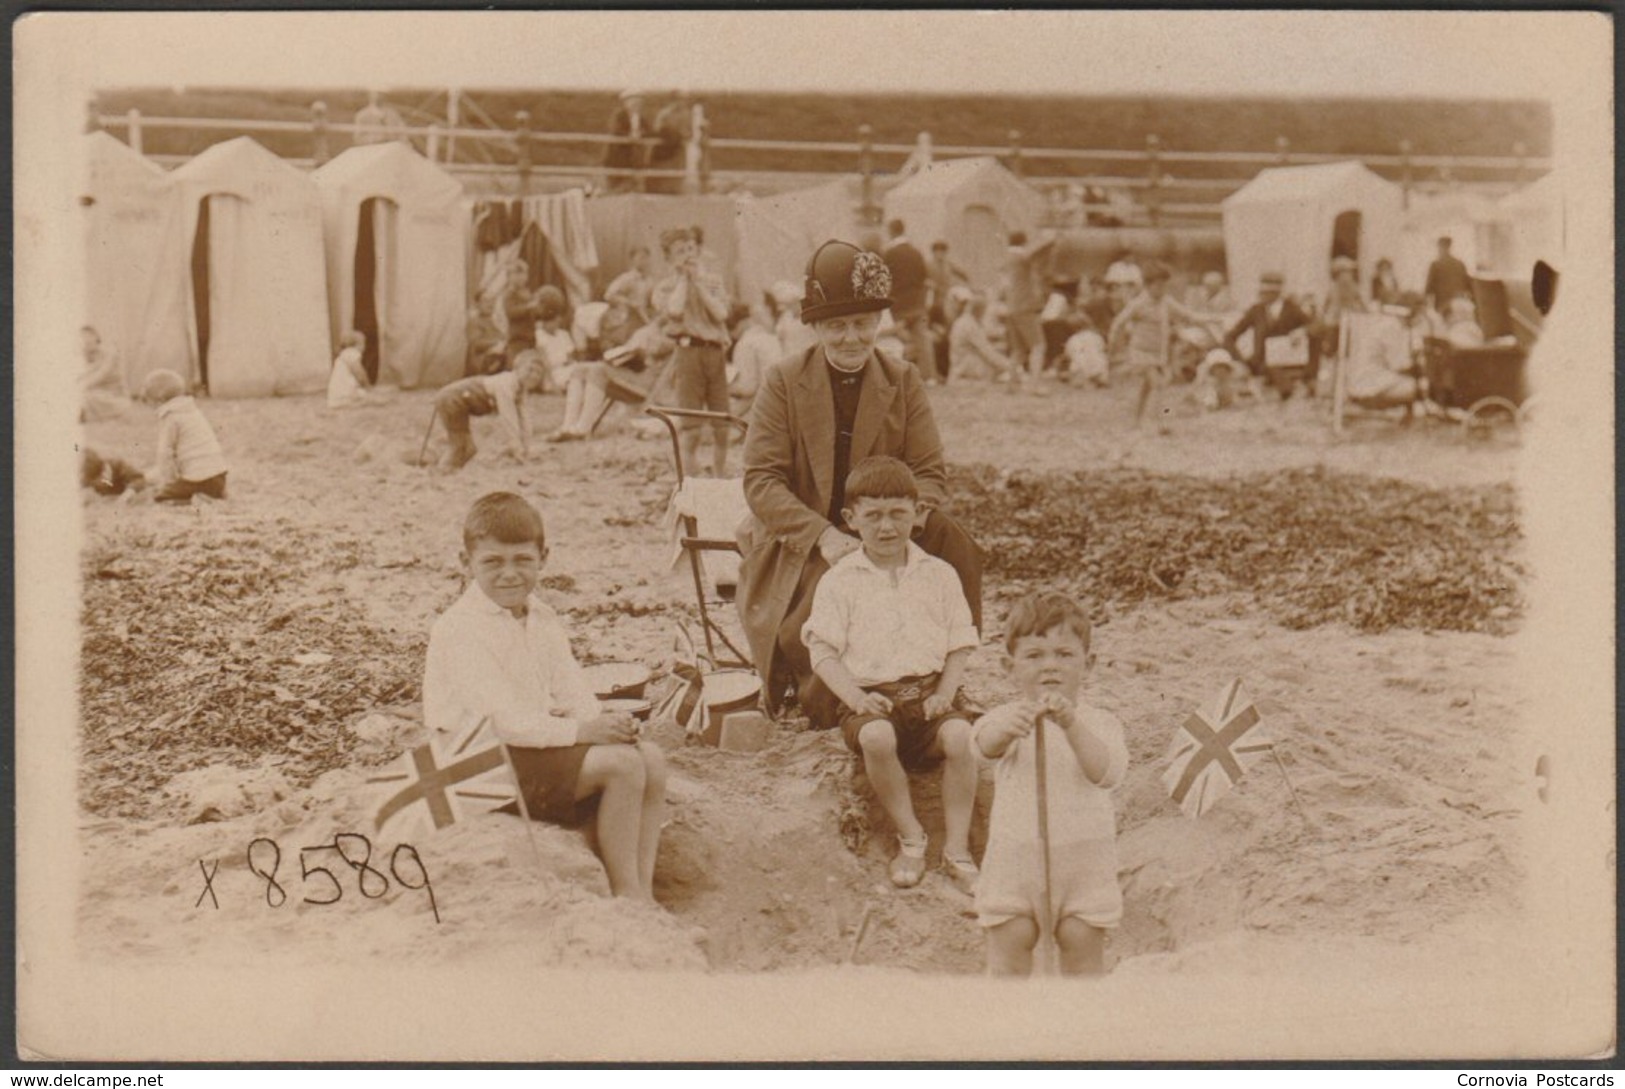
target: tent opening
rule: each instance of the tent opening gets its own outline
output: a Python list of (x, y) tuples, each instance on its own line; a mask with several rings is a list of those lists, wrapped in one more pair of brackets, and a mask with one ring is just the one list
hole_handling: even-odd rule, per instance
[(1360, 247), (1362, 223), (1362, 213), (1357, 210), (1349, 210), (1338, 214), (1334, 220), (1332, 237), (1331, 258), (1346, 257), (1357, 262), (1360, 260)]
[(208, 387), (208, 353), (211, 323), (210, 302), (210, 198), (206, 196), (199, 200), (198, 218), (192, 246), (191, 275), (198, 350), (198, 374), (194, 377), (196, 384), (207, 393)]
[(357, 238), (354, 256), (354, 271), (353, 328), (365, 337), (363, 364), (370, 383), (377, 383), (380, 363), (380, 326), (377, 304), (378, 260), (375, 221), (380, 198), (368, 198), (360, 204)]

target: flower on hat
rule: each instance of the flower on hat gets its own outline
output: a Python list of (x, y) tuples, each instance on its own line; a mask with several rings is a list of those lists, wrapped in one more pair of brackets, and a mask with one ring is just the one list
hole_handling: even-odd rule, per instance
[(872, 252), (862, 251), (854, 258), (851, 276), (854, 298), (861, 300), (876, 300), (889, 298), (892, 286), (891, 274), (883, 259)]

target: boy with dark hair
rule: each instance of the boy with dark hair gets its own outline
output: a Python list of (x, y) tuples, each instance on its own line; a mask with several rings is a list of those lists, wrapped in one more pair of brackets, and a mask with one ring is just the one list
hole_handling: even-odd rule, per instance
[[(976, 723), (972, 748), (985, 759), (996, 762), (995, 791), (983, 872), (976, 899), (979, 922), (987, 933), (988, 971), (993, 974), (1029, 975), (1041, 924), (1047, 925), (1059, 948), (1063, 974), (1098, 974), (1104, 971), (1104, 930), (1118, 925), (1122, 914), (1111, 790), (1123, 780), (1128, 758), (1120, 722), (1112, 714), (1079, 701), (1084, 678), (1092, 662), (1090, 623), (1080, 606), (1063, 594), (1042, 591), (1018, 602), (1007, 620), (1005, 664), (1022, 697), (988, 712)], [(1040, 839), (1037, 823), (1035, 733), (1044, 730), (1047, 778), (1046, 839)]]
[[(726, 323), (731, 303), (721, 277), (701, 259), (700, 233), (697, 228), (674, 228), (661, 233), (662, 252), (671, 270), (652, 290), (651, 303), (662, 334), (677, 344), (673, 365), (678, 408), (726, 413), (730, 411), (726, 370), (729, 339)], [(679, 425), (684, 466), (697, 469), (701, 420), (684, 418)], [(725, 476), (731, 426), (723, 420), (712, 424), (714, 476)]]
[(841, 706), (819, 711), (823, 726), (838, 726), (852, 751), (861, 755), (869, 779), (899, 834), (899, 852), (890, 865), (890, 881), (899, 888), (918, 885), (926, 868), (927, 834), (913, 810), (905, 768), (920, 769), (944, 759), (943, 800), (945, 821), (944, 870), (961, 891), (972, 892), (978, 872), (969, 850), (969, 831), (976, 785), (976, 764), (969, 746), (970, 720), (962, 706), (960, 688), (970, 652), (979, 641), (960, 579), (953, 567), (910, 541), (919, 496), (913, 473), (900, 459), (879, 456), (863, 459), (846, 479), (843, 518), (858, 534), (862, 546), (835, 563), (817, 585), (803, 636), (813, 669)]
[(509, 751), (530, 818), (566, 825), (582, 824), (596, 810), (597, 847), (614, 895), (651, 900), (653, 870), (665, 805), (665, 761), (658, 745), (638, 739), (638, 726), (628, 713), (602, 711), (570, 649), (568, 638), (556, 614), (533, 594), (548, 552), (540, 513), (519, 495), (496, 491), (477, 500), (464, 520), (462, 560), (472, 584), (436, 621), (431, 631), (423, 687), (424, 719), (429, 728), (460, 733), (486, 719)]
[(546, 383), (547, 370), (540, 356), (533, 351), (517, 359), (515, 370), (463, 378), (441, 388), (434, 400), (436, 414), (445, 428), (450, 446), (446, 456), (445, 467), (454, 471), (461, 468), (478, 453), (471, 432), (470, 419), (474, 417), (496, 414), (500, 419), (513, 456), (521, 460), (529, 458), (529, 428), (523, 411), (526, 394), (539, 393)]

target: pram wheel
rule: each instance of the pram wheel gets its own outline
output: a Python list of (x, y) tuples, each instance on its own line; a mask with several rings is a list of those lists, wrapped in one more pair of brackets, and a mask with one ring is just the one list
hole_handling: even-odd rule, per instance
[(1503, 438), (1517, 439), (1521, 418), (1518, 406), (1506, 398), (1492, 396), (1478, 400), (1468, 409), (1462, 420), (1463, 438), (1469, 442), (1480, 442)]

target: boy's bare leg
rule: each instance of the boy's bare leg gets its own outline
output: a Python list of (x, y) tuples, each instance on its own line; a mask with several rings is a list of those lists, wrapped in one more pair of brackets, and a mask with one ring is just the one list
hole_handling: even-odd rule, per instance
[(1062, 974), (1073, 975), (1101, 975), (1105, 972), (1104, 958), (1105, 930), (1092, 926), (1073, 915), (1060, 920), (1056, 933), (1057, 942), (1060, 952), (1060, 966)]
[(962, 859), (970, 856), (969, 835), (977, 783), (977, 766), (970, 749), (970, 724), (963, 719), (952, 719), (943, 723), (933, 747), (945, 759), (942, 782), (945, 828), (944, 855)]
[(727, 459), (729, 450), (731, 425), (725, 423), (714, 424), (712, 429), (713, 441), (713, 458), (714, 476), (720, 479), (725, 477), (727, 473)]
[(1038, 925), (1032, 917), (1022, 916), (986, 929), (987, 940), (988, 974), (996, 975), (1029, 976), (1032, 970), (1033, 953), (1038, 937)]
[(1136, 407), (1134, 420), (1136, 427), (1140, 426), (1150, 402), (1153, 391), (1153, 383), (1150, 374), (1146, 373), (1142, 377)]
[(642, 810), (638, 849), (639, 881), (645, 897), (653, 899), (653, 876), (661, 828), (664, 821), (667, 775), (664, 755), (659, 746), (651, 742), (638, 742), (636, 748), (642, 758), (645, 771), (645, 785), (642, 800)]
[(902, 837), (911, 840), (925, 839), (926, 832), (913, 811), (906, 774), (898, 758), (895, 728), (888, 720), (876, 719), (863, 724), (858, 738), (863, 752), (865, 769), (883, 807)]
[(643, 800), (646, 783), (645, 760), (637, 748), (630, 745), (593, 745), (585, 757), (578, 782), (577, 799), (582, 801), (596, 793), (601, 794), (597, 822), (600, 856), (605, 866), (613, 895), (640, 898), (648, 898), (639, 876), (639, 849), (643, 817)]

